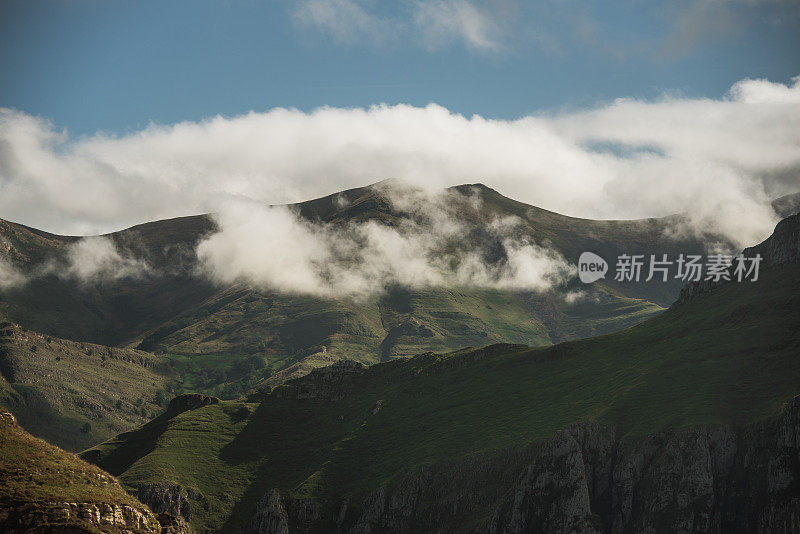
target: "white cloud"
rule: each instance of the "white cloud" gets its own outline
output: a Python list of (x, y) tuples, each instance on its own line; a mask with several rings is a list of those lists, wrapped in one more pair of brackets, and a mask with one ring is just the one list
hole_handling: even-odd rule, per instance
[(453, 43), (462, 44), (467, 48), (484, 51), (497, 51), (502, 47), (501, 38), (507, 28), (495, 14), (506, 11), (501, 1), (481, 3), (464, 0), (411, 0), (399, 3), (389, 10), (383, 3), (385, 14), (378, 14), (380, 3), (368, 0), (304, 0), (293, 5), (290, 15), (301, 28), (317, 31), (330, 38), (334, 43), (350, 45), (390, 45), (396, 42), (423, 43), (428, 49), (440, 49)]
[(730, 95), (733, 100), (750, 104), (772, 104), (776, 103), (787, 104), (800, 104), (800, 76), (793, 77), (790, 85), (771, 82), (765, 79), (750, 79), (739, 81), (731, 88)]
[(491, 15), (491, 4), (488, 10), (465, 0), (417, 0), (415, 4), (414, 20), (421, 33), (424, 40), (429, 47), (436, 48), (454, 40), (461, 40), (469, 47), (478, 49), (495, 51), (501, 48), (502, 27)]
[(0, 256), (0, 290), (6, 290), (24, 285), (28, 281), (24, 274), (19, 270), (10, 262), (4, 258)]
[(404, 105), (349, 109), (324, 108), (308, 113), (286, 109), (153, 127), (122, 136), (97, 135), (73, 139), (46, 121), (12, 110), (0, 110), (0, 217), (52, 231), (76, 233), (111, 230), (142, 221), (217, 210), (227, 201), (240, 200), (274, 204), (298, 201), (390, 178), (434, 188), (481, 181), (516, 199), (554, 211), (587, 218), (640, 218), (688, 211), (696, 224), (691, 228), (721, 231), (737, 244), (749, 245), (767, 236), (776, 220), (767, 203), (771, 198), (800, 190), (800, 107), (795, 103), (800, 91), (797, 78), (790, 84), (747, 80), (737, 83), (724, 99), (663, 98), (656, 101), (623, 99), (595, 109), (505, 121), (458, 115), (434, 104), (421, 108)]
[(250, 203), (234, 203), (225, 207), (218, 216), (219, 231), (200, 243), (197, 249), (201, 273), (220, 283), (242, 282), (259, 287), (322, 296), (343, 296), (358, 297), (382, 292), (387, 286), (397, 284), (412, 288), (469, 286), (533, 290), (544, 290), (563, 282), (574, 270), (560, 255), (515, 235), (515, 230), (521, 221), (515, 219), (493, 220), (486, 227), (486, 232), (504, 248), (505, 259), (489, 262), (475, 244), (463, 242), (471, 227), (458, 217), (471, 206), (456, 194), (425, 194), (385, 185), (385, 191), (397, 208), (414, 215), (399, 226), (389, 226), (372, 221), (341, 226), (310, 224), (285, 207), (271, 207)]
[(51, 262), (44, 267), (44, 272), (51, 272), (63, 278), (71, 278), (83, 283), (98, 283), (109, 282), (125, 278), (137, 278), (148, 272), (149, 268), (142, 260), (120, 254), (113, 242), (109, 238), (101, 236), (94, 236), (80, 239), (69, 245), (67, 249), (65, 262)]
[(316, 28), (327, 34), (336, 42), (349, 44), (363, 41), (374, 42), (384, 42), (394, 31), (396, 24), (385, 18), (372, 14), (359, 2), (355, 0), (305, 0), (297, 3), (293, 16), (296, 22), (305, 27)]

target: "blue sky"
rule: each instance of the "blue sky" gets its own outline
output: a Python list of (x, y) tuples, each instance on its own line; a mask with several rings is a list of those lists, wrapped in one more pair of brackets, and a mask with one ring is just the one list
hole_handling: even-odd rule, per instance
[(123, 134), (144, 128), (151, 121), (162, 124), (285, 107), (309, 110), (322, 106), (363, 107), (378, 103), (439, 104), (454, 112), (509, 120), (538, 111), (590, 108), (623, 96), (651, 99), (666, 93), (689, 97), (720, 97), (738, 80), (757, 77), (785, 83), (800, 72), (800, 10), (795, 2), (694, 0), (664, 3), (632, 1), (614, 3), (566, 0), (535, 2), (494, 1), (476, 2), (440, 0), (385, 2), (376, 0), (286, 1), (229, 0), (225, 1), (3, 0), (0, 4), (0, 106), (49, 119), (72, 135), (89, 135), (101, 130)]

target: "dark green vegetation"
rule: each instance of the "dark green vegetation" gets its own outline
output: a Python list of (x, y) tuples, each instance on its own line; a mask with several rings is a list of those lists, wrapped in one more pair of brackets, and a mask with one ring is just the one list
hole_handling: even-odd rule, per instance
[(268, 489), (279, 488), (283, 494), (322, 500), (361, 496), (423, 465), (442, 465), (482, 457), (513, 454), (576, 421), (595, 421), (616, 426), (620, 435), (639, 436), (660, 430), (698, 425), (741, 425), (777, 414), (800, 389), (800, 292), (798, 264), (772, 265), (756, 283), (728, 284), (703, 293), (641, 324), (613, 334), (541, 348), (502, 345), (440, 354), (431, 353), (361, 369), (354, 365), (337, 365), (280, 386), (272, 391), (180, 413), (167, 414), (86, 452), (84, 457), (119, 476), (127, 487), (166, 481), (178, 484), (194, 494), (192, 524), (199, 530), (234, 532)]
[(69, 449), (79, 450), (107, 437), (139, 424), (155, 416), (162, 410), (156, 397), (164, 397), (161, 404), (165, 405), (171, 396), (165, 389), (170, 387), (163, 359), (134, 349), (123, 349), (70, 341), (43, 335), (9, 323), (0, 325), (0, 404), (12, 410), (25, 428), (36, 435)]
[[(387, 356), (403, 356), (418, 352), (420, 347), (452, 349), (465, 345), (504, 341), (538, 345), (611, 331), (619, 326), (632, 324), (672, 303), (680, 288), (680, 281), (663, 284), (619, 284), (612, 282), (595, 284), (592, 297), (611, 304), (600, 308), (564, 302), (564, 291), (543, 295), (528, 292), (461, 290), (402, 291), (356, 303), (343, 299), (330, 300), (260, 291), (244, 287), (215, 287), (191, 273), (195, 265), (194, 246), (215, 227), (207, 215), (144, 224), (110, 235), (118, 249), (153, 266), (155, 275), (109, 283), (81, 284), (52, 275), (36, 277), (23, 288), (9, 289), (0, 294), (0, 308), (10, 320), (45, 334), (115, 346), (130, 345), (145, 350), (192, 354), (238, 354), (261, 355), (279, 368), (322, 352), (371, 363)], [(592, 250), (610, 258), (620, 253), (702, 251), (702, 243), (693, 239), (671, 239), (664, 235), (680, 221), (676, 218), (629, 221), (594, 221), (570, 218), (513, 201), (484, 186), (464, 186), (451, 190), (454, 199), (463, 202), (458, 215), (475, 228), (464, 240), (491, 250), (498, 245), (480, 229), (491, 219), (513, 216), (521, 220), (520, 235), (551, 247), (573, 262), (583, 250)], [(366, 187), (294, 206), (307, 219), (336, 226), (369, 219), (390, 225), (423, 215), (396, 210), (379, 188)], [(0, 237), (6, 245), (6, 256), (27, 271), (49, 259), (62, 257), (75, 238), (56, 236), (4, 221), (0, 227)], [(477, 209), (469, 201), (475, 194), (483, 200)], [(504, 317), (495, 319), (497, 307), (504, 307)], [(349, 204), (344, 209), (336, 207), (343, 197)], [(390, 347), (383, 343), (393, 330)]]
[(233, 398), (241, 395), (270, 374), (261, 357), (223, 354), (190, 356), (171, 354), (158, 355), (131, 348), (119, 348), (67, 340), (41, 334), (10, 323), (0, 323), (0, 405), (11, 409), (25, 428), (36, 435), (69, 450), (81, 450), (128, 429), (139, 425), (161, 413), (173, 396), (189, 391), (207, 392)]

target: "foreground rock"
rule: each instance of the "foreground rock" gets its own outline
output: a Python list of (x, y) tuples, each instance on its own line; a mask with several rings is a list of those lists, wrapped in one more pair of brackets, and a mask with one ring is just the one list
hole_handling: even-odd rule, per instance
[(50, 532), (96, 532), (101, 528), (106, 532), (157, 534), (162, 532), (161, 524), (147, 508), (139, 509), (126, 505), (97, 503), (41, 502), (34, 503), (16, 503), (0, 504), (0, 531), (8, 534)]

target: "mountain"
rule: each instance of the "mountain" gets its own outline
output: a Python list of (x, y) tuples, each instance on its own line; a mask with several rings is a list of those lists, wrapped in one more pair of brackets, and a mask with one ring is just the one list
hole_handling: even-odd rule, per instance
[[(619, 330), (659, 313), (677, 297), (681, 283), (618, 283), (610, 276), (587, 287), (576, 281), (545, 291), (466, 286), (415, 288), (393, 285), (383, 293), (360, 298), (312, 296), (253, 287), (244, 283), (220, 284), (198, 274), (197, 244), (220, 229), (212, 216), (198, 215), (148, 223), (103, 236), (124, 259), (148, 267), (134, 276), (82, 280), (69, 274), (70, 254), (81, 238), (56, 235), (0, 220), (0, 258), (28, 277), (25, 285), (0, 286), (0, 317), (6, 318), (0, 337), (0, 402), (14, 411), (25, 428), (69, 450), (81, 450), (159, 414), (168, 398), (189, 391), (234, 399), (256, 386), (273, 386), (344, 358), (368, 365), (429, 351), (442, 352), (500, 342), (540, 346)], [(380, 183), (290, 206), (302, 221), (346, 232), (353, 224), (375, 224), (395, 228), (411, 222), (426, 230), (434, 225), (429, 213), (448, 209), (463, 231), (450, 246), (478, 250), (487, 261), (504, 262), (505, 244), (487, 229), (496, 221), (516, 220), (515, 237), (549, 247), (573, 264), (582, 251), (592, 251), (610, 259), (622, 253), (701, 253), (705, 244), (694, 237), (675, 237), (681, 217), (632, 221), (598, 221), (570, 218), (512, 200), (481, 184), (459, 186), (444, 192), (446, 203)], [(397, 202), (397, 195), (411, 196), (413, 202)]]
[(162, 412), (171, 398), (187, 391), (204, 391), (234, 398), (270, 375), (261, 358), (237, 355), (210, 357), (194, 359), (172, 354), (155, 354), (132, 348), (107, 346), (47, 336), (12, 323), (0, 323), (0, 405), (12, 409), (21, 425), (33, 434), (68, 450), (79, 451), (147, 421)]
[(165, 390), (172, 387), (170, 380), (176, 376), (161, 357), (133, 349), (115, 348), (45, 336), (10, 323), (0, 324), (0, 404), (12, 408), (27, 431), (72, 450), (80, 450), (148, 420), (158, 414), (172, 395)]
[(19, 533), (128, 534), (189, 534), (188, 526), (181, 519), (164, 514), (156, 516), (143, 504), (125, 492), (115, 478), (75, 456), (32, 436), (16, 424), (15, 418), (10, 412), (0, 410), (0, 483), (0, 531), (11, 534)]
[(440, 354), (434, 353), (364, 367), (357, 362), (342, 361), (266, 391), (234, 400), (187, 399), (155, 420), (84, 452), (81, 456), (118, 476), (126, 488), (153, 506), (175, 501), (196, 530), (215, 532), (518, 532), (541, 531), (618, 532), (706, 532), (793, 531), (800, 517), (800, 400), (800, 311), (799, 214), (779, 224), (774, 235), (756, 248), (766, 257), (758, 282), (727, 283), (705, 291), (640, 324), (615, 333), (538, 348), (504, 344)]
[[(126, 256), (152, 267), (141, 276), (122, 278), (111, 283), (75, 281), (57, 267), (43, 270), (42, 266), (62, 265), (79, 238), (55, 235), (4, 221), (0, 223), (0, 255), (30, 277), (26, 285), (0, 290), (0, 311), (9, 321), (45, 335), (85, 342), (211, 359), (226, 355), (261, 357), (278, 377), (295, 375), (338, 359), (353, 359), (367, 364), (429, 350), (446, 351), (469, 345), (506, 342), (544, 345), (621, 329), (659, 312), (676, 298), (682, 283), (619, 283), (610, 278), (586, 287), (573, 283), (556, 291), (539, 292), (510, 289), (480, 289), (464, 287), (417, 289), (391, 286), (385, 294), (362, 299), (305, 296), (235, 284), (215, 284), (197, 273), (196, 245), (218, 229), (212, 216), (200, 215), (144, 224), (105, 236)], [(448, 203), (468, 232), (454, 247), (465, 246), (478, 250), (490, 261), (503, 262), (505, 245), (486, 231), (487, 222), (512, 217), (519, 222), (516, 235), (550, 248), (572, 263), (586, 249), (610, 259), (620, 254), (701, 253), (706, 243), (697, 238), (670, 236), (681, 223), (680, 217), (631, 221), (594, 221), (567, 217), (508, 199), (490, 188), (478, 184), (451, 188)], [(414, 219), (423, 227), (430, 222), (394, 202), (385, 188), (377, 184), (290, 206), (303, 220), (336, 228), (367, 221), (390, 227)]]

